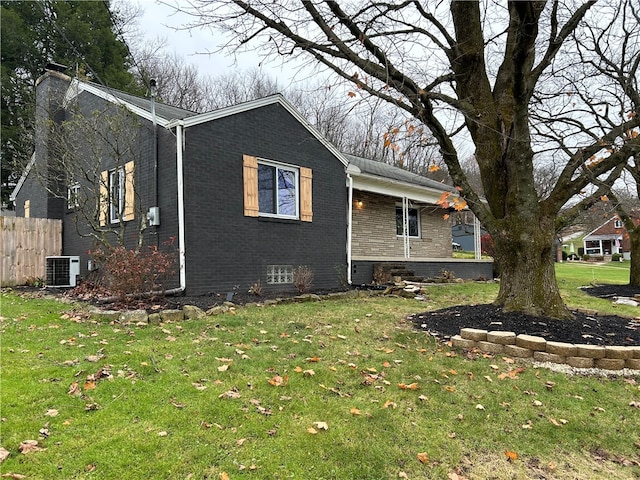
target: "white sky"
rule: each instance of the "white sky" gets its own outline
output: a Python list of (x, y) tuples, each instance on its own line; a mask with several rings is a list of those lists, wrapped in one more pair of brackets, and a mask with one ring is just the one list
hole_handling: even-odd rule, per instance
[[(139, 5), (144, 12), (139, 21), (139, 30), (144, 34), (146, 41), (152, 41), (158, 38), (166, 40), (166, 49), (170, 54), (174, 51), (180, 54), (188, 63), (197, 65), (204, 75), (216, 76), (226, 74), (238, 69), (245, 70), (259, 68), (265, 71), (273, 78), (284, 83), (292, 78), (295, 72), (293, 68), (274, 63), (261, 65), (261, 59), (257, 53), (246, 52), (233, 56), (229, 52), (215, 53), (224, 42), (224, 38), (220, 33), (209, 30), (196, 29), (188, 30), (180, 29), (191, 20), (188, 15), (176, 11), (171, 6), (151, 0), (124, 0), (130, 3)], [(178, 6), (189, 3), (185, 0), (163, 0), (168, 3)]]

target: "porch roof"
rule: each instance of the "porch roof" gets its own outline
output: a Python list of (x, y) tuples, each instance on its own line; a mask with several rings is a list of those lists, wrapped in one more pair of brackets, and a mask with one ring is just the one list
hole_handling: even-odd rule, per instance
[(453, 187), (391, 165), (381, 162), (351, 155), (344, 154), (349, 163), (348, 172), (352, 176), (354, 189), (402, 198), (407, 196), (411, 200), (434, 204), (439, 200), (444, 192), (449, 192), (456, 197), (457, 195)]

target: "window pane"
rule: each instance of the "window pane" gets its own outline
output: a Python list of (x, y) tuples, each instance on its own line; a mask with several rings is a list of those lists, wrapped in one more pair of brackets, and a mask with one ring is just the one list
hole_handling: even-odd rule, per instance
[[(419, 231), (418, 210), (414, 208), (409, 208), (408, 211), (408, 232), (407, 232), (410, 237), (419, 237)], [(396, 207), (396, 228), (398, 237), (403, 235), (403, 211), (402, 207)]]
[(296, 180), (295, 172), (288, 170), (278, 169), (278, 213), (282, 215), (295, 216), (296, 214)]
[(275, 187), (275, 177), (276, 167), (260, 164), (258, 166), (258, 188), (259, 212), (273, 214), (277, 213), (276, 210), (275, 196), (276, 192)]

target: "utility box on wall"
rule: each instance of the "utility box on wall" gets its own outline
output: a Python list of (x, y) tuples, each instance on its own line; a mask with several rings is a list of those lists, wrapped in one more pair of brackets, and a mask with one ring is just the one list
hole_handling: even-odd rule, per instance
[(48, 256), (46, 259), (46, 285), (52, 287), (75, 287), (77, 284), (77, 278), (80, 273), (80, 265), (79, 256)]

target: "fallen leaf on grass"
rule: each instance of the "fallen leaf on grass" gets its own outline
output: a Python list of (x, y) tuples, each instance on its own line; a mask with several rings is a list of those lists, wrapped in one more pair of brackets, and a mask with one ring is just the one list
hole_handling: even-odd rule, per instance
[(505, 454), (506, 455), (509, 462), (511, 462), (517, 460), (518, 456), (517, 452), (513, 451), (506, 451)]
[(417, 458), (422, 464), (428, 463), (428, 456), (426, 452), (422, 452), (417, 454)]
[(205, 390), (208, 388), (206, 386), (202, 384), (197, 382), (193, 382), (192, 385), (194, 387), (198, 390), (201, 391)]
[(312, 369), (307, 369), (302, 372), (303, 374), (303, 376), (308, 377), (313, 376), (315, 375), (315, 371)]
[(48, 409), (46, 413), (44, 414), (45, 416), (54, 417), (58, 415), (59, 413), (57, 409)]
[(93, 381), (86, 381), (83, 386), (83, 388), (85, 391), (90, 390), (92, 390), (96, 388), (96, 383)]
[(277, 387), (286, 385), (288, 380), (288, 376), (283, 377), (278, 375), (276, 375), (268, 380), (268, 383), (273, 386)]
[(485, 407), (482, 405), (480, 404), (478, 404), (474, 407), (478, 410), (485, 410)]
[(314, 435), (318, 433), (318, 430), (314, 429), (316, 428), (310, 427), (308, 429), (307, 427), (307, 432)]
[(28, 477), (26, 476), (21, 474), (13, 473), (4, 473), (6, 474), (2, 474), (1, 477), (6, 478), (14, 479), (15, 480), (20, 480), (25, 479)]
[(388, 400), (383, 404), (382, 408), (385, 409), (389, 408), (390, 407), (394, 409), (397, 408), (397, 404), (396, 403), (389, 400)]
[(228, 473), (226, 472), (221, 472), (219, 475), (219, 479), (222, 480), (230, 480), (230, 477)]
[(357, 408), (353, 407), (350, 409), (350, 413), (355, 416), (357, 416), (361, 415), (361, 411)]
[(230, 390), (221, 394), (220, 394), (218, 398), (236, 399), (241, 398), (241, 393), (235, 390)]
[(46, 448), (43, 448), (38, 446), (38, 441), (36, 440), (26, 440), (22, 442), (21, 442), (19, 446), (19, 451), (23, 454), (27, 454), (33, 452), (46, 450)]
[(228, 370), (230, 366), (230, 364), (225, 364), (221, 366), (216, 367), (219, 372), (224, 372)]
[(640, 402), (638, 401), (633, 401), (629, 403), (629, 406), (637, 408), (640, 408)]
[(498, 378), (502, 380), (506, 378), (509, 378), (514, 379), (518, 378), (518, 374), (524, 372), (526, 369), (523, 367), (520, 367), (513, 369), (499, 375), (498, 374)]
[(2, 463), (5, 459), (9, 457), (10, 453), (9, 451), (2, 447), (0, 447), (0, 463)]
[(326, 422), (320, 421), (315, 421), (317, 422), (313, 422), (313, 424), (317, 429), (322, 430), (328, 430), (328, 425)]
[(236, 440), (236, 444), (237, 446), (241, 446), (245, 443), (247, 439), (246, 438), (243, 438)]
[(68, 395), (76, 396), (82, 394), (81, 390), (79, 387), (79, 386), (78, 382), (73, 382), (70, 386), (68, 391)]
[(408, 384), (409, 385), (402, 383), (398, 384), (398, 387), (402, 390), (417, 390), (419, 387), (417, 383), (415, 381), (414, 383)]
[(168, 432), (166, 431), (161, 431), (156, 434), (161, 437), (164, 437), (168, 436)]
[(321, 359), (320, 357), (314, 356), (315, 357), (310, 357), (306, 358), (306, 361), (312, 363), (316, 363), (320, 361)]

